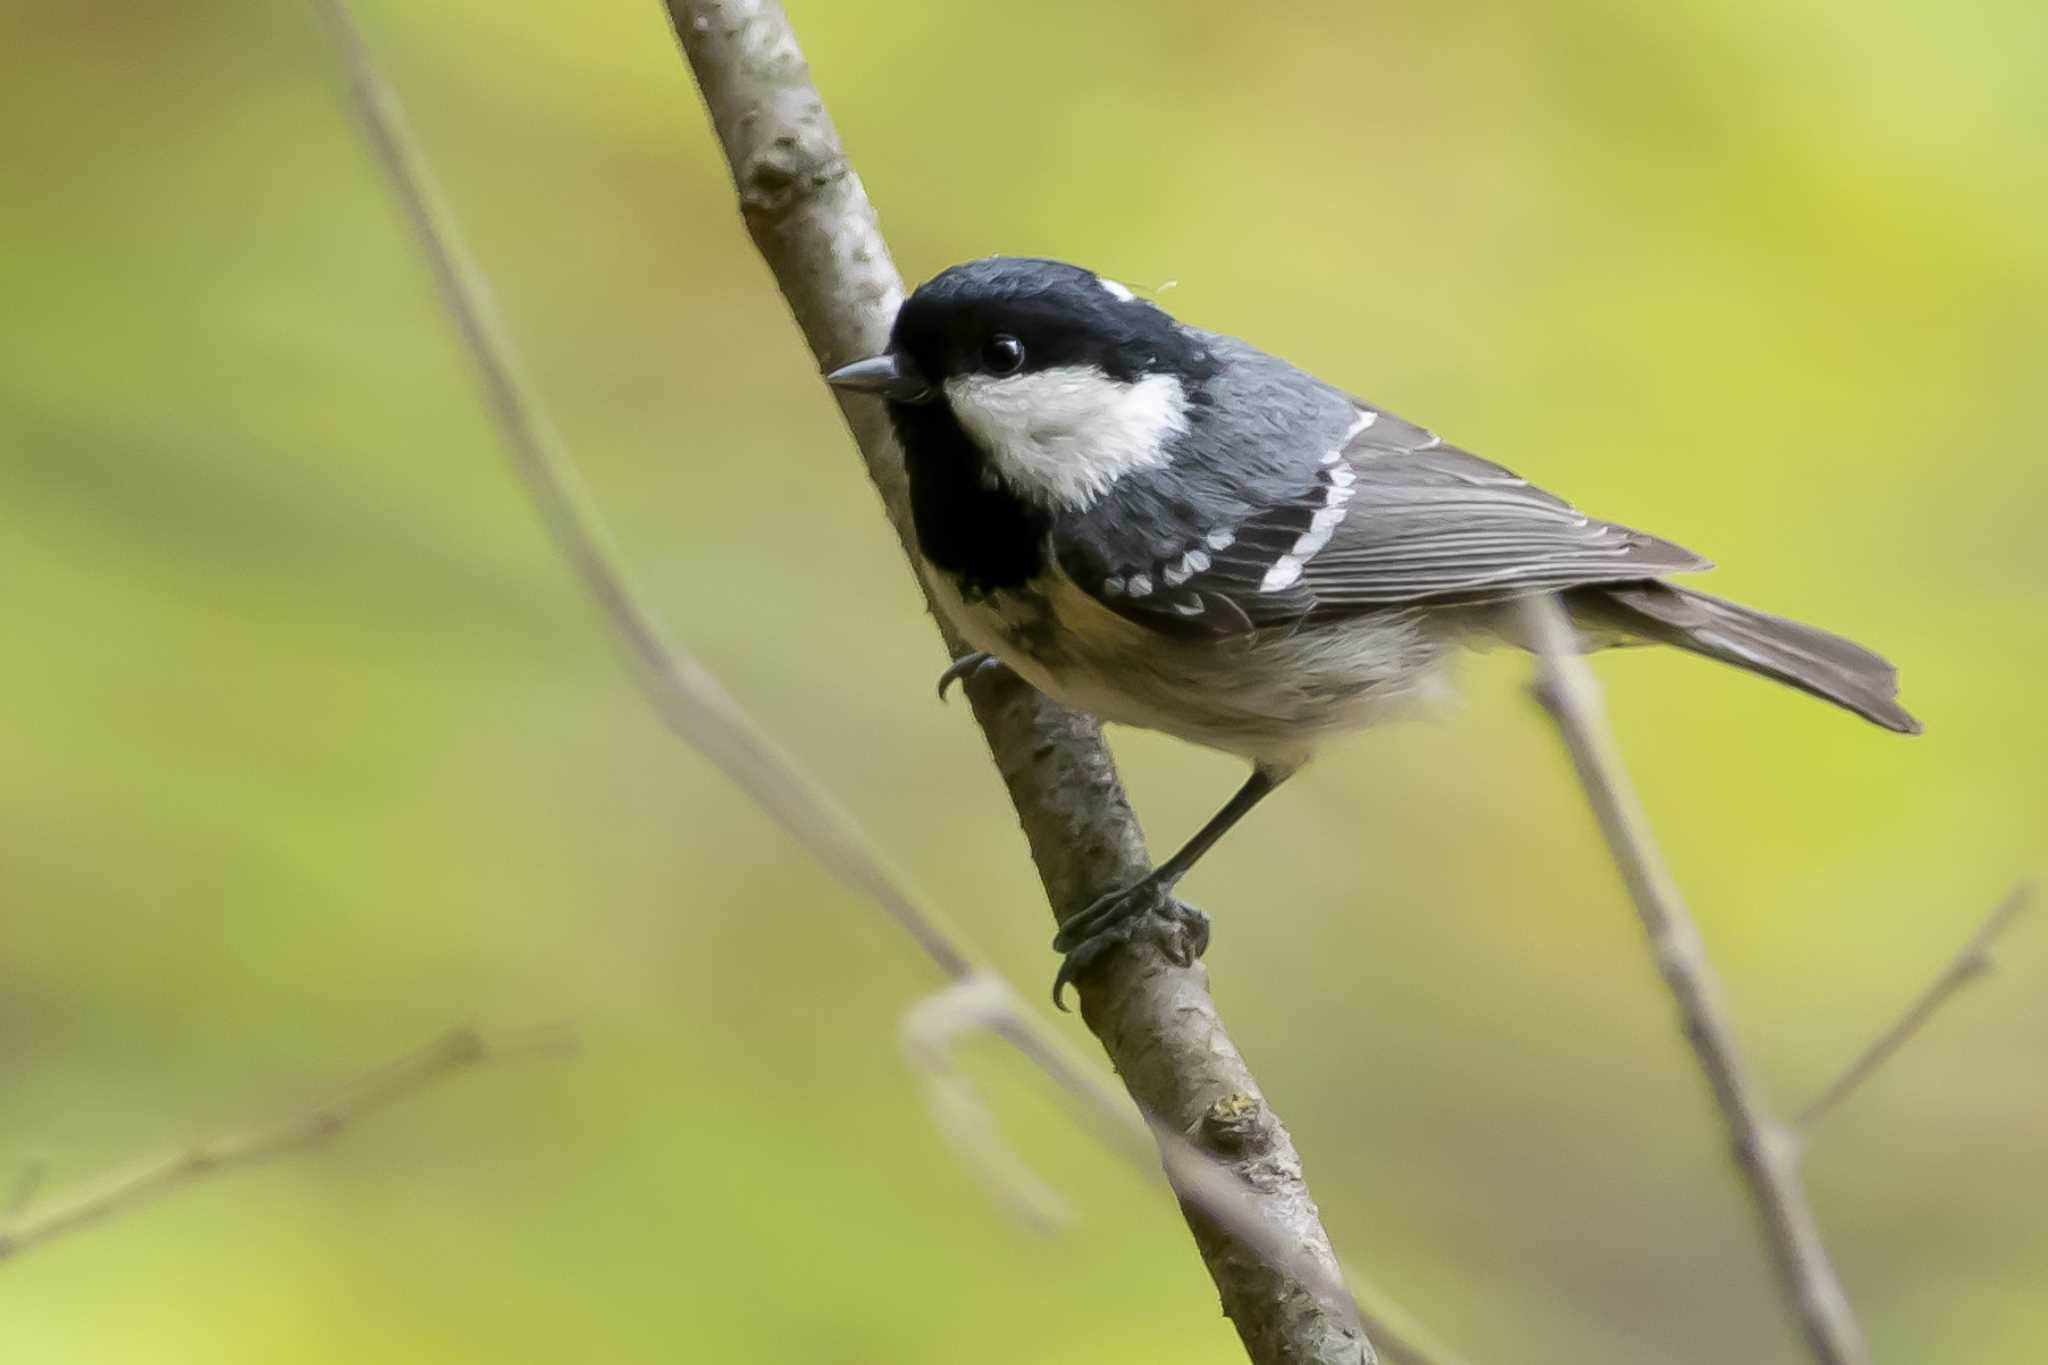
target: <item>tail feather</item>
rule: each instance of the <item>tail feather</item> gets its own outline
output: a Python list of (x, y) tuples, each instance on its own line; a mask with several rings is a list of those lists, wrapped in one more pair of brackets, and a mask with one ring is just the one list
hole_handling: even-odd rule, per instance
[(1578, 590), (1567, 597), (1575, 613), (1596, 626), (1664, 643), (1766, 676), (1848, 709), (1885, 728), (1904, 734), (1920, 734), (1922, 726), (1897, 703), (1897, 671), (1886, 659), (1840, 636), (1692, 590), (1653, 581)]

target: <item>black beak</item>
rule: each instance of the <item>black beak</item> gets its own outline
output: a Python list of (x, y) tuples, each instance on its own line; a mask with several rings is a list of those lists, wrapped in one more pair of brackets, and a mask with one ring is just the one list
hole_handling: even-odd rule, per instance
[(875, 395), (897, 402), (914, 403), (925, 401), (932, 395), (931, 386), (910, 360), (899, 352), (892, 351), (848, 364), (825, 375), (827, 384), (842, 390)]

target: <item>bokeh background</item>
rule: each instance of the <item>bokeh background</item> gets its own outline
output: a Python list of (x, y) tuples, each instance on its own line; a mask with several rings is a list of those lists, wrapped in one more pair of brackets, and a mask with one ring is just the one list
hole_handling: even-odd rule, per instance
[[(345, 117), (319, 34), (296, 4), (79, 0), (0, 13), (0, 583), (0, 1170), (46, 1160), (53, 1186), (301, 1095), (466, 1020), (500, 1028), (572, 1020), (581, 1056), (474, 1072), (379, 1117), (324, 1151), (201, 1186), (0, 1267), (0, 1356), (12, 1362), (1228, 1362), (1241, 1357), (1170, 1206), (1070, 1126), (1042, 1085), (992, 1049), (973, 1057), (1009, 1133), (1081, 1213), (1058, 1238), (1011, 1224), (947, 1153), (896, 1053), (897, 1019), (935, 979), (897, 932), (826, 879), (652, 720), (521, 499), (413, 252)], [(2048, 11), (2030, 1), (1610, 3), (992, 4), (796, 5), (795, 23), (909, 277), (987, 252), (1056, 254), (1152, 289), (1184, 317), (1247, 336), (1576, 498), (1717, 557), (1716, 590), (1849, 632), (1897, 658), (1928, 735), (1910, 743), (1729, 671), (1649, 653), (1602, 660), (1616, 723), (1764, 1079), (1784, 1107), (1804, 1100), (1953, 952), (2008, 884), (2044, 863), (2048, 587), (2039, 393), (2048, 358)], [(1339, 746), (1206, 864), (1188, 892), (1215, 915), (1214, 989), (1299, 1143), (1339, 1248), (1478, 1363), (1795, 1360), (1712, 1115), (1613, 872), (1512, 657), (1483, 658), (1453, 712)], [(749, 244), (659, 5), (361, 5), (546, 396), (629, 554), (679, 632), (868, 825), (886, 853), (1034, 998), (1051, 970), (1048, 917), (970, 718), (930, 698), (940, 651), (833, 407)], [(1807, 1167), (1819, 1212), (1882, 1360), (2023, 1361), (2048, 1354), (2048, 939), (2037, 916), (2000, 950), (2005, 972), (1965, 996), (1819, 1134)], [(1190, 830), (1239, 778), (1232, 762), (1133, 734), (1116, 739), (1141, 813), (1161, 843)]]

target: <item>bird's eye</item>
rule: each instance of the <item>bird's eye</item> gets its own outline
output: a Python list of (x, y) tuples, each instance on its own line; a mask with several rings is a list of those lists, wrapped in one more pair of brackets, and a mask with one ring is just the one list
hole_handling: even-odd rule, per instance
[(1024, 359), (1024, 347), (1016, 337), (1004, 334), (991, 337), (982, 347), (982, 360), (989, 372), (998, 375), (1008, 375), (1020, 369)]

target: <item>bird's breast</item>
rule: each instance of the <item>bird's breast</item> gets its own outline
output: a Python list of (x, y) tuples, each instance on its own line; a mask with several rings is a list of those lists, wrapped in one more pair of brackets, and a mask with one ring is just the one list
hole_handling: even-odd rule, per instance
[(956, 571), (925, 558), (924, 573), (937, 608), (975, 648), (995, 655), (1041, 690), (1059, 696), (1059, 676), (1077, 666), (1080, 639), (1076, 637), (1071, 606), (1063, 613), (1060, 605), (1067, 594), (1057, 579), (1042, 574), (1008, 587), (991, 589)]
[(1265, 761), (1295, 762), (1329, 735), (1398, 712), (1439, 691), (1439, 668), (1455, 633), (1433, 629), (1427, 612), (1399, 611), (1360, 614), (1338, 629), (1273, 629), (1222, 639), (1187, 639), (1158, 635), (1108, 609), (1054, 567), (1017, 588), (981, 593), (927, 559), (924, 568), (935, 604), (974, 648), (993, 654), (1038, 691), (1065, 705), (1109, 721), (1162, 731), (1192, 742)]

